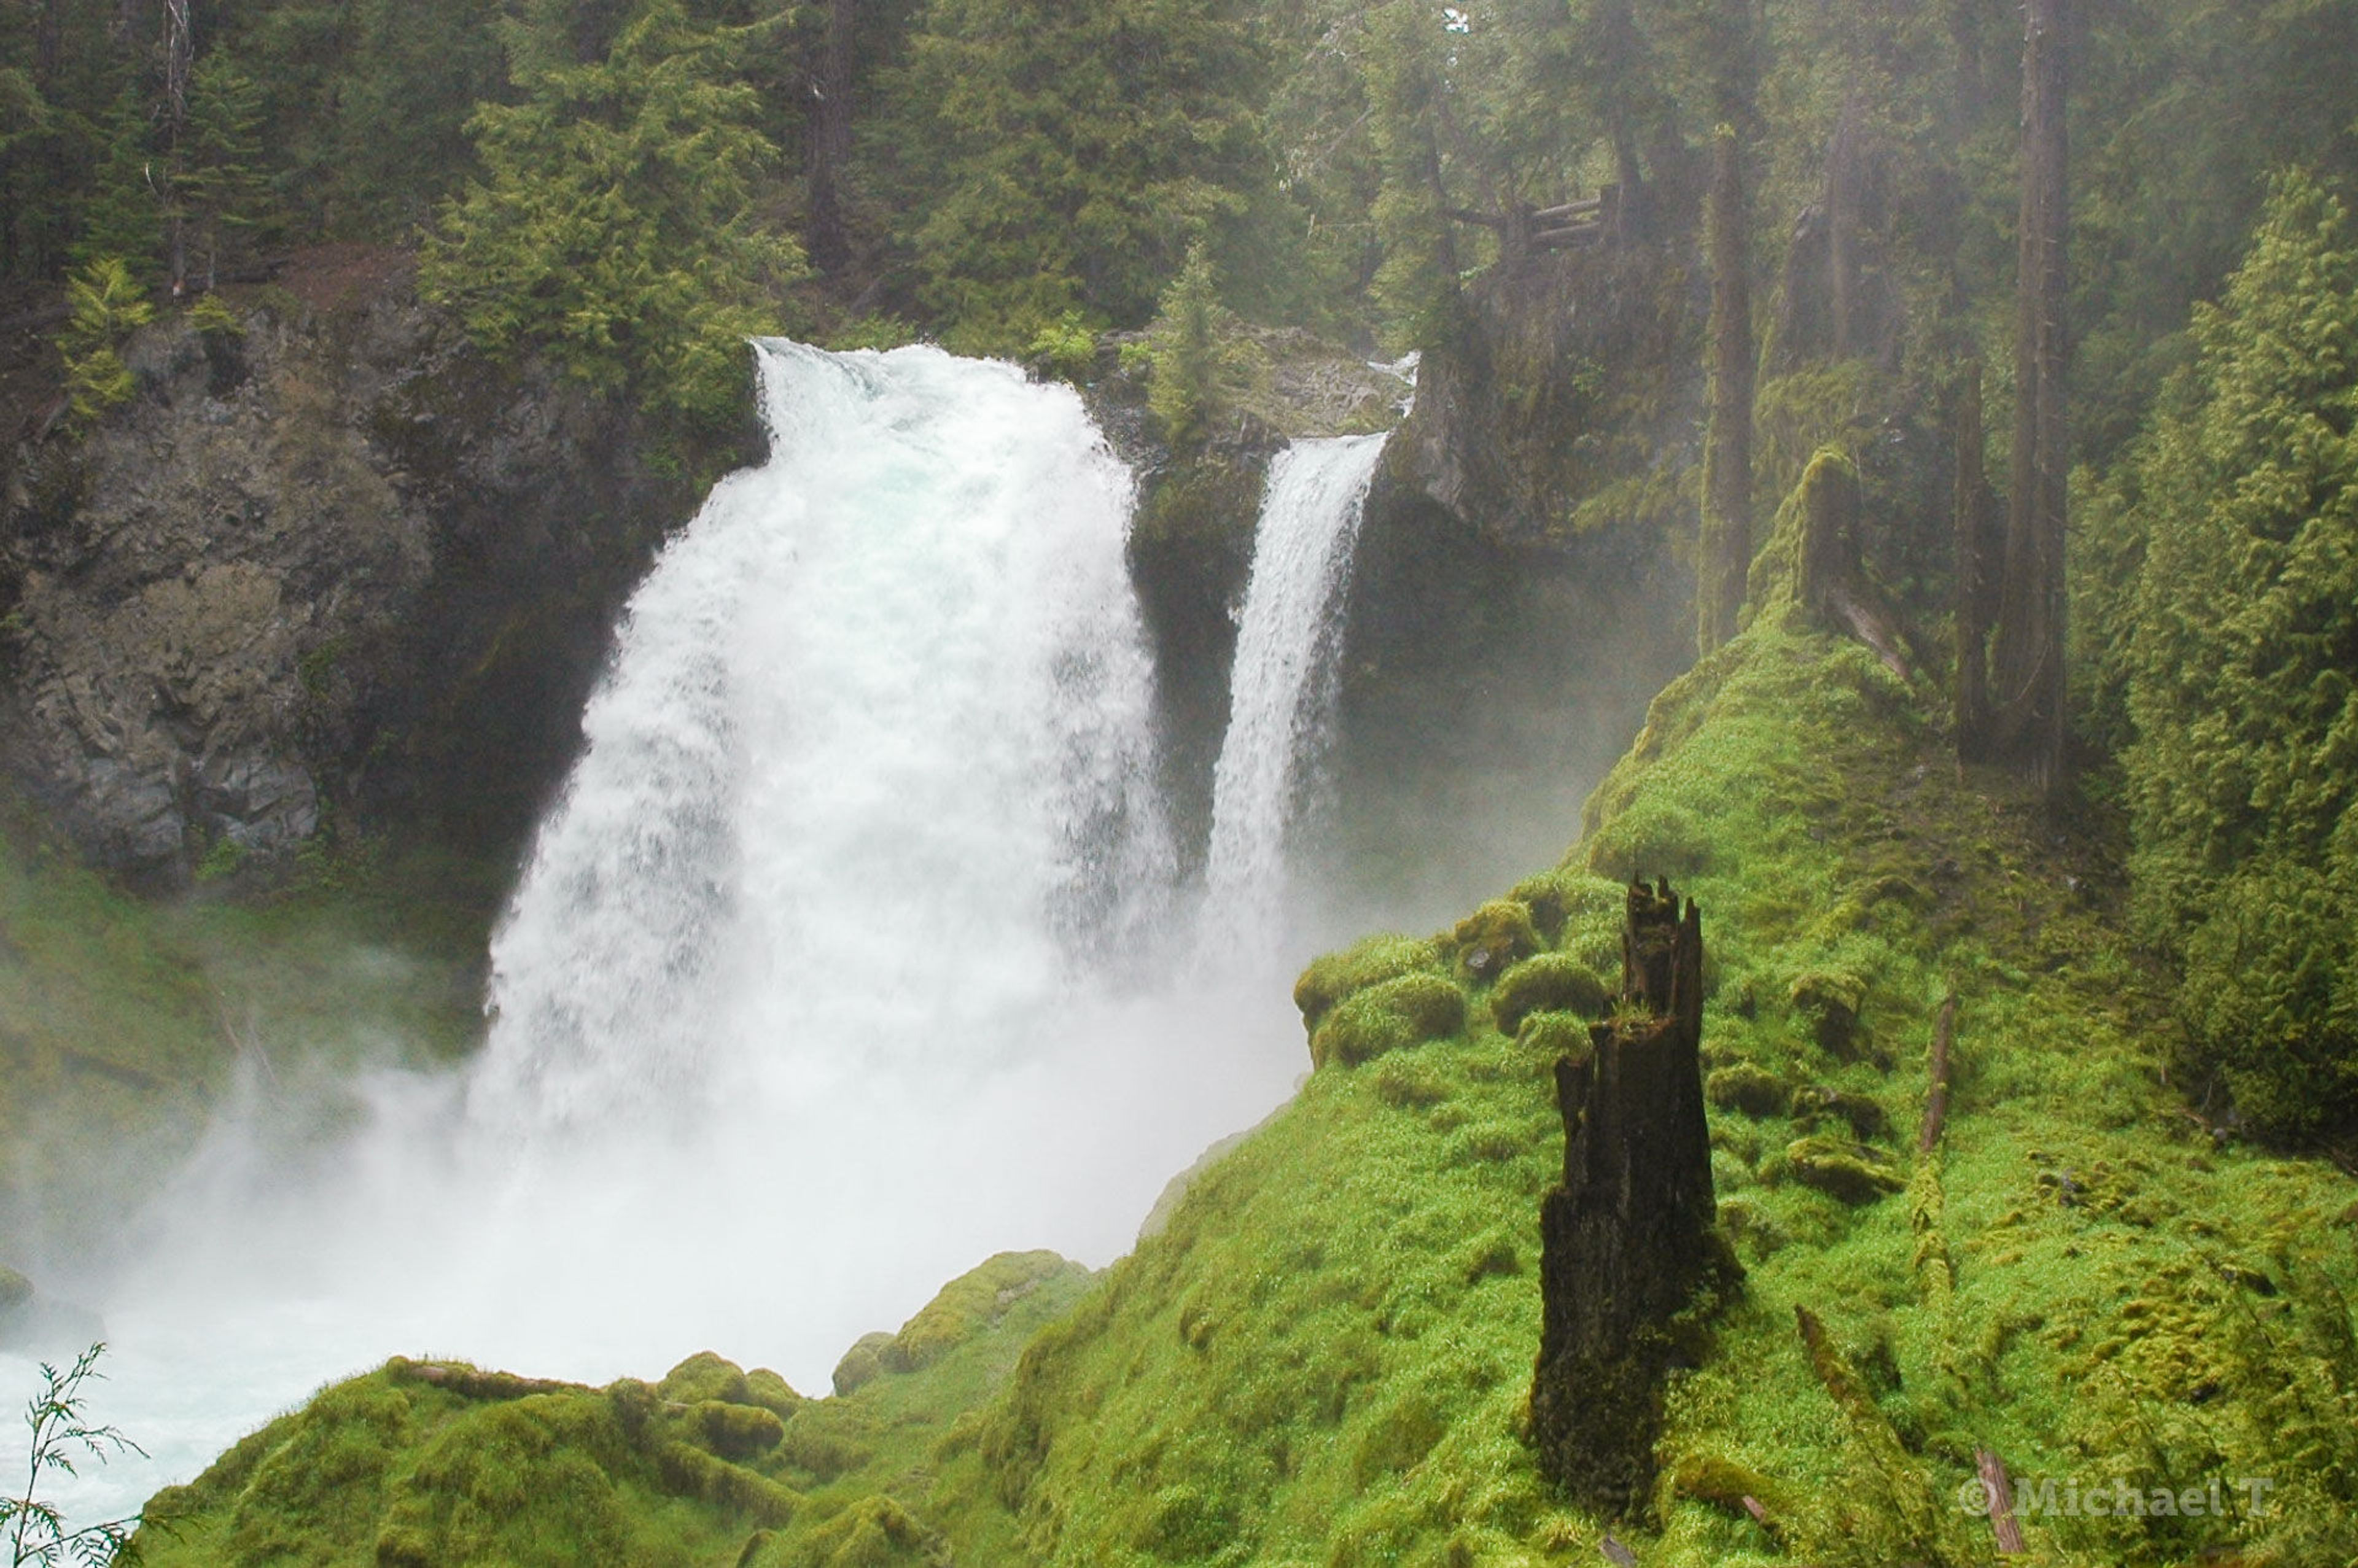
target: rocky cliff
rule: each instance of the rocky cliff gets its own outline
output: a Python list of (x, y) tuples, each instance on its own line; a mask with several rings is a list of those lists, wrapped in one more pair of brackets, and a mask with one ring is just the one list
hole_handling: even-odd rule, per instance
[(178, 886), (196, 873), (280, 862), (305, 844), (384, 827), (418, 827), (463, 849), (512, 847), (570, 757), (579, 713), (621, 600), (665, 529), (688, 516), (710, 472), (757, 455), (756, 431), (683, 449), (620, 399), (598, 395), (538, 362), (490, 363), (416, 293), (407, 257), (394, 252), (338, 246), (298, 258), (276, 285), (228, 296), (236, 325), (206, 330), (176, 309), (124, 345), (138, 393), (79, 438), (36, 414), (0, 474), (0, 619), (7, 678), (0, 704), (0, 756), (92, 860), (144, 885)]

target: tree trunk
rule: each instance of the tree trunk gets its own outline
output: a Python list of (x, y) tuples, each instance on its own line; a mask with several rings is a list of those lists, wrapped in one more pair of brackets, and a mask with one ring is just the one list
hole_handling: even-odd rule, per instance
[(1617, 1516), (1651, 1497), (1665, 1373), (1701, 1357), (1694, 1315), (1677, 1322), (1708, 1294), (1734, 1289), (1742, 1272), (1717, 1233), (1698, 1053), (1703, 1000), (1700, 917), (1664, 884), (1628, 890), (1621, 1016), (1594, 1028), (1588, 1054), (1560, 1059), (1554, 1074), (1566, 1139), (1562, 1184), (1545, 1195), (1541, 1210), (1542, 1332), (1531, 1397), (1531, 1435), (1542, 1470), (1588, 1507)]
[(809, 250), (812, 261), (822, 272), (838, 270), (849, 259), (849, 243), (842, 210), (841, 180), (851, 154), (856, 10), (855, 0), (828, 0), (827, 27), (819, 70), (814, 80), (808, 161), (810, 210)]
[(1996, 535), (1995, 497), (1986, 479), (1981, 366), (1971, 362), (1965, 368), (1952, 416), (1954, 444), (1952, 516), (1954, 534), (1954, 659), (1956, 669), (1955, 714), (1956, 739), (1961, 760), (1979, 761), (1985, 752), (1990, 717), (1987, 688), (1987, 645), (1995, 611), (2004, 540)]
[(2051, 796), (2062, 783), (2065, 713), (2065, 614), (2064, 560), (2068, 457), (2065, 394), (2068, 202), (2068, 146), (2065, 118), (2068, 75), (2065, 36), (2069, 0), (2028, 0), (2024, 61), (2020, 241), (2016, 352), (2017, 390), (2009, 509), (1995, 636), (1990, 753)]
[(1737, 135), (1732, 125), (1722, 125), (1715, 136), (1709, 215), (1713, 300), (1711, 319), (1712, 363), (1711, 422), (1705, 444), (1703, 533), (1698, 590), (1698, 651), (1705, 654), (1736, 635), (1752, 554), (1750, 519), (1755, 362), (1749, 283), (1749, 215)]

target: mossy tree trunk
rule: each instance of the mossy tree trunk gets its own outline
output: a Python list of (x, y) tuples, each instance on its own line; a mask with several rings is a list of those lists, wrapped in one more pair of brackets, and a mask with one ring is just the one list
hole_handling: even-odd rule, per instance
[(1740, 1281), (1741, 1271), (1717, 1233), (1698, 1052), (1702, 1016), (1702, 947), (1697, 911), (1664, 884), (1628, 890), (1621, 1016), (1594, 1027), (1589, 1054), (1560, 1060), (1554, 1073), (1566, 1138), (1563, 1181), (1541, 1203), (1542, 1332), (1531, 1397), (1531, 1434), (1542, 1470), (1583, 1504), (1616, 1516), (1642, 1504), (1651, 1495), (1665, 1373), (1702, 1354), (1700, 1324), (1719, 1293)]
[(1704, 490), (1699, 592), (1698, 650), (1706, 654), (1736, 634), (1753, 550), (1750, 524), (1751, 452), (1756, 365), (1749, 284), (1749, 211), (1737, 132), (1725, 124), (1716, 132), (1708, 216), (1713, 295), (1711, 323), (1712, 382), (1711, 417), (1704, 455)]
[(2068, 459), (2065, 391), (2068, 205), (2066, 0), (2028, 0), (2025, 44), (2016, 364), (2017, 391), (2008, 515), (1994, 640), (1988, 753), (2050, 794), (2061, 784), (2065, 732), (2064, 562)]

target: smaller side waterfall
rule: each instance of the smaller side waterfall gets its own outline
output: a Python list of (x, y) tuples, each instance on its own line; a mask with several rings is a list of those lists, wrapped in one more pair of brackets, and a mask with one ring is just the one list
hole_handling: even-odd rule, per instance
[(1331, 708), (1349, 566), (1365, 501), (1386, 438), (1376, 436), (1300, 440), (1275, 458), (1269, 476), (1232, 672), (1230, 719), (1215, 773), (1213, 817), (1206, 869), (1206, 931), (1224, 934), (1217, 940), (1257, 942), (1271, 934), (1286, 891), (1286, 835), (1298, 816), (1305, 773), (1323, 742)]

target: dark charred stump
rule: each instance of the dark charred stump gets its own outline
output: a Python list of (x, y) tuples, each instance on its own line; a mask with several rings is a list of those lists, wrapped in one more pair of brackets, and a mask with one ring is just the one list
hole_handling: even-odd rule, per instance
[(1704, 1348), (1704, 1319), (1742, 1274), (1717, 1231), (1698, 1051), (1702, 1015), (1702, 947), (1697, 911), (1663, 884), (1628, 890), (1621, 1016), (1594, 1026), (1589, 1054), (1558, 1061), (1555, 1082), (1567, 1136), (1563, 1182), (1542, 1202), (1542, 1334), (1531, 1399), (1531, 1437), (1543, 1470), (1584, 1504), (1617, 1516), (1645, 1501), (1652, 1490), (1664, 1376), (1673, 1366), (1694, 1363)]

